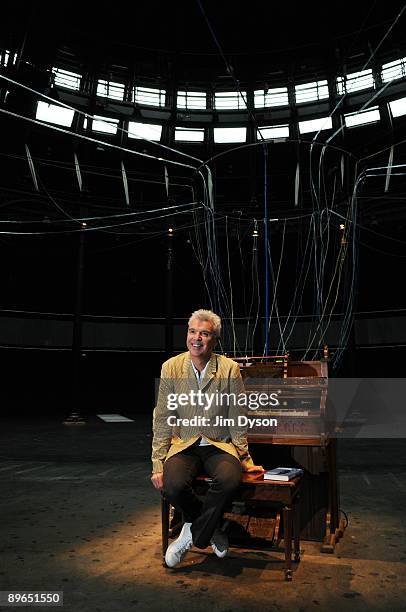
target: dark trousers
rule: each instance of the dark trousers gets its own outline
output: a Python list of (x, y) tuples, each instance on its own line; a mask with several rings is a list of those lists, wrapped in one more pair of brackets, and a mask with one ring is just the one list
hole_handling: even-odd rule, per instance
[[(173, 506), (182, 512), (186, 522), (192, 522), (191, 530), (194, 545), (199, 548), (206, 548), (222, 516), (225, 505), (239, 485), (242, 471), (240, 461), (230, 454), (212, 445), (202, 446), (194, 445), (164, 461), (164, 494)], [(203, 502), (196, 495), (191, 486), (194, 478), (201, 473), (206, 473), (213, 480)]]

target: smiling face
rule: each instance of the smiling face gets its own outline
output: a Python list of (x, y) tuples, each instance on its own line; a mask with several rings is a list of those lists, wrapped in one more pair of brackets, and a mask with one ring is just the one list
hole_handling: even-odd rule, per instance
[(193, 362), (204, 363), (209, 360), (217, 341), (216, 337), (213, 330), (213, 324), (209, 321), (204, 321), (197, 319), (193, 319), (189, 325), (187, 337), (187, 347), (190, 353)]

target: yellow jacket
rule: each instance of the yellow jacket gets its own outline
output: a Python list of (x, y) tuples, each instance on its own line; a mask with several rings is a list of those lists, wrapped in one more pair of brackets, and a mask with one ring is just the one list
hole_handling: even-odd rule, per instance
[(212, 444), (240, 459), (244, 467), (254, 465), (248, 449), (246, 426), (238, 418), (246, 414), (245, 393), (239, 365), (231, 359), (215, 353), (211, 355), (200, 389), (193, 369), (189, 351), (168, 359), (162, 366), (157, 402), (153, 416), (153, 430), (152, 455), (153, 473), (162, 472), (165, 460), (195, 443), (199, 437), (203, 437)]

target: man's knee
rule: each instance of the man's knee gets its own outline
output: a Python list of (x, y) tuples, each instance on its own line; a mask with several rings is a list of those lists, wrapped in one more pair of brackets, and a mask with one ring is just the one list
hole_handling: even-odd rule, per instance
[(164, 480), (163, 491), (165, 496), (170, 500), (176, 500), (185, 490), (189, 485), (189, 483), (182, 479), (174, 477), (170, 478), (165, 478), (164, 474)]
[(237, 470), (229, 471), (219, 474), (215, 477), (214, 481), (221, 490), (225, 492), (230, 494), (237, 490), (240, 484), (241, 478), (241, 472)]

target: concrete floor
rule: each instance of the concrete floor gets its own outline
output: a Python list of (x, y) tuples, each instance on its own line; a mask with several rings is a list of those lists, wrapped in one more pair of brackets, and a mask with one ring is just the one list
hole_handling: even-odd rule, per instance
[(209, 548), (204, 552), (192, 548), (179, 569), (171, 570), (162, 567), (160, 541), (160, 498), (149, 482), (150, 467), (149, 458), (150, 435), (149, 418), (143, 414), (132, 423), (105, 423), (92, 416), (84, 426), (64, 426), (58, 420), (0, 421), (0, 477), (2, 518), (0, 524), (0, 590), (63, 590), (65, 612), (124, 612), (131, 610), (166, 612), (185, 609), (203, 612), (336, 610), (340, 611), (381, 610), (396, 612), (406, 609), (406, 525), (404, 511), (406, 499), (406, 443), (402, 440), (341, 441), (339, 451), (341, 506), (349, 516), (349, 526), (334, 555), (322, 555), (316, 542), (302, 542), (303, 556), (291, 583), (284, 582), (281, 554), (233, 548), (225, 559), (217, 559)]

